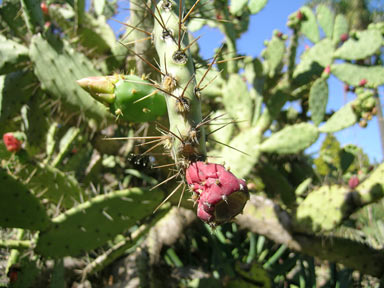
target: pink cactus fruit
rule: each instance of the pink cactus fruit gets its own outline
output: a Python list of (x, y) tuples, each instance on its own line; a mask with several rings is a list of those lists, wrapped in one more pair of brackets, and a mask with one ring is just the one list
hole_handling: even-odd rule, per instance
[(327, 75), (330, 75), (331, 71), (331, 69), (329, 65), (327, 65), (324, 69), (323, 73)]
[(348, 184), (349, 188), (353, 189), (357, 186), (359, 185), (359, 178), (357, 176), (353, 176), (349, 179)]
[(21, 148), (21, 146), (22, 142), (18, 139), (17, 139), (13, 133), (9, 132), (3, 135), (3, 141), (5, 145), (7, 150), (10, 152), (18, 152)]
[(238, 214), (241, 213), (249, 196), (245, 180), (239, 179), (230, 172), (222, 165), (211, 163), (195, 162), (190, 165), (186, 171), (186, 179), (191, 189), (198, 195), (196, 202), (198, 203), (197, 214), (201, 220), (214, 226), (229, 221)]
[(344, 42), (348, 40), (349, 36), (347, 33), (343, 33), (340, 37), (340, 41)]
[(368, 82), (367, 79), (364, 78), (360, 80), (359, 85), (360, 87), (364, 87), (367, 83)]

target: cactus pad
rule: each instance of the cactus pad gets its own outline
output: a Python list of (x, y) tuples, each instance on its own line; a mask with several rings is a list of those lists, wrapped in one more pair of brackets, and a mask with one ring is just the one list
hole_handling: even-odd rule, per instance
[(326, 111), (326, 107), (328, 102), (328, 85), (326, 80), (324, 79), (317, 79), (311, 87), (310, 91), (309, 102), (309, 109), (311, 112), (311, 118), (314, 124), (318, 125), (323, 121), (324, 115)]
[(357, 32), (355, 37), (351, 37), (339, 48), (335, 51), (334, 56), (335, 58), (339, 58), (347, 60), (355, 60), (364, 59), (372, 55), (377, 52), (380, 48), (382, 44), (382, 38), (381, 33), (377, 30), (372, 29), (372, 30)]
[(28, 190), (24, 185), (11, 176), (4, 170), (0, 168), (0, 193), (1, 197), (0, 206), (0, 226), (4, 227), (21, 228), (36, 230), (46, 229), (49, 226), (50, 222), (44, 208), (36, 197), (31, 193)]
[(262, 152), (284, 154), (296, 153), (305, 149), (311, 146), (317, 139), (319, 135), (318, 129), (314, 125), (307, 123), (302, 123), (286, 127), (279, 132), (275, 133), (261, 144), (260, 149)]
[(372, 66), (368, 67), (347, 63), (343, 63), (341, 64), (336, 64), (332, 65), (331, 70), (334, 75), (342, 81), (350, 85), (355, 86), (359, 86), (363, 78), (367, 80), (365, 86), (368, 87), (376, 88), (379, 86), (384, 84), (384, 67), (380, 66)]
[(319, 131), (325, 133), (332, 133), (346, 128), (356, 123), (358, 119), (354, 111), (353, 110), (351, 102), (334, 113), (327, 121), (324, 125), (319, 128)]
[(156, 206), (161, 201), (162, 195), (159, 190), (149, 191), (148, 189), (134, 188), (127, 190), (118, 191), (103, 195), (100, 195), (65, 212), (52, 220), (53, 224), (51, 229), (40, 233), (36, 247), (36, 251), (44, 256), (56, 258), (68, 255), (76, 256), (103, 245), (109, 240), (113, 239), (113, 237), (134, 225), (141, 219), (151, 214)]
[(39, 34), (32, 38), (30, 49), (30, 57), (35, 65), (35, 72), (42, 84), (42, 88), (52, 95), (62, 100), (67, 109), (74, 111), (84, 112), (88, 117), (97, 119), (101, 121), (109, 118), (108, 114), (100, 103), (99, 104), (77, 85), (76, 80), (88, 76), (97, 75), (99, 72), (93, 68), (92, 63), (83, 55), (75, 51), (65, 42), (60, 42), (52, 40), (48, 41), (44, 39)]

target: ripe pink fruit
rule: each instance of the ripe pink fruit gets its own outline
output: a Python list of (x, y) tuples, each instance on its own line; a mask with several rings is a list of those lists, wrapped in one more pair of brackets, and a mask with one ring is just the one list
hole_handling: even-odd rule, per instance
[(329, 65), (327, 65), (324, 69), (323, 73), (327, 74), (328, 76), (331, 72), (331, 69)]
[(245, 204), (249, 197), (246, 182), (238, 178), (230, 172), (222, 165), (212, 163), (194, 162), (186, 169), (186, 180), (192, 190), (196, 193), (198, 206), (197, 214), (200, 219), (214, 226), (229, 221), (243, 210)]
[(44, 2), (41, 2), (40, 7), (44, 15), (48, 15), (49, 11), (48, 5)]
[(364, 78), (360, 80), (359, 85), (361, 87), (365, 86), (367, 83), (368, 82), (367, 79)]
[(15, 137), (13, 133), (9, 132), (3, 135), (3, 141), (5, 145), (7, 150), (11, 152), (16, 152), (20, 150), (21, 148), (21, 141)]
[(349, 35), (345, 33), (340, 36), (340, 41), (344, 42), (348, 40), (349, 36)]
[(349, 188), (353, 189), (357, 186), (359, 185), (359, 178), (357, 176), (353, 176), (349, 179), (348, 184)]
[(298, 20), (302, 20), (303, 18), (303, 13), (299, 10), (296, 15), (296, 16)]

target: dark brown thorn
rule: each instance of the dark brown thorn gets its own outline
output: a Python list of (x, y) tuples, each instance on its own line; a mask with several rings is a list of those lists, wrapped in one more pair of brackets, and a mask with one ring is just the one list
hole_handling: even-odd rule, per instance
[(226, 113), (219, 115), (211, 119), (205, 120), (204, 122), (204, 120), (197, 125), (196, 128), (197, 129), (198, 129), (202, 126), (207, 124), (218, 119), (219, 118), (225, 115)]
[(165, 74), (168, 75), (167, 67), (166, 54), (165, 52), (164, 55), (164, 62)]
[(222, 129), (230, 124), (234, 124), (235, 122), (236, 121), (232, 121), (230, 122), (229, 122), (218, 128), (213, 131), (212, 131), (206, 135), (207, 137), (212, 134)]
[(150, 187), (150, 191), (151, 191), (162, 185), (175, 178), (180, 175), (178, 174), (180, 173), (177, 173), (163, 181), (157, 184), (151, 188)]
[[(164, 26), (163, 24), (158, 18), (152, 10), (146, 3), (145, 1), (147, 0), (142, 0), (142, 2), (150, 13), (163, 29), (166, 30), (165, 24)], [(152, 4), (156, 7), (156, 11), (157, 9), (158, 11), (156, 3), (153, 3), (153, 0), (151, 0)], [(159, 14), (161, 18), (161, 14), (159, 12)]]
[(155, 169), (169, 167), (174, 166), (177, 164), (175, 163), (170, 163), (172, 164), (167, 164), (156, 166), (150, 167)]
[(163, 139), (168, 137), (170, 136), (166, 136), (162, 135), (164, 136), (146, 136), (138, 137), (123, 137), (105, 138), (101, 139), (105, 141), (120, 140), (137, 140), (154, 139)]
[(147, 95), (142, 97), (142, 98), (139, 99), (133, 102), (133, 104), (135, 104), (146, 99), (146, 98), (150, 97), (154, 95), (159, 91), (155, 90), (154, 91)]
[[(240, 56), (232, 58), (229, 59), (221, 60), (215, 63), (218, 64), (225, 63), (225, 62), (237, 60), (245, 58), (247, 56)], [(210, 63), (209, 65), (211, 65)]]
[(218, 76), (223, 70), (223, 69), (219, 71), (219, 74), (215, 75), (208, 83), (198, 90), (201, 91), (202, 91), (212, 83)]
[(156, 144), (144, 152), (140, 154), (142, 155), (146, 155), (144, 154), (148, 153), (153, 150), (157, 147), (163, 144), (161, 141), (160, 142)]
[(176, 207), (180, 208), (180, 206), (182, 199), (183, 198), (186, 186), (185, 182), (183, 188), (181, 195), (179, 199), (178, 206)]
[(228, 23), (234, 24), (234, 22), (228, 20), (222, 19), (211, 18), (201, 17), (195, 17), (197, 16), (193, 17), (193, 16), (190, 18), (194, 19), (198, 19), (207, 20), (219, 22)]
[(125, 44), (120, 42), (120, 44), (124, 45), (124, 46), (131, 51), (134, 55), (138, 57), (147, 64), (153, 69), (158, 72), (162, 74), (163, 75), (165, 74), (159, 69), (143, 57), (137, 53), (132, 50), (133, 49), (128, 48)]
[(159, 15), (160, 19), (161, 20), (163, 25), (161, 26), (166, 30), (167, 30), (166, 27), (166, 25), (159, 10), (155, 1), (153, 0), (151, 0), (151, 1)]
[[(128, 42), (129, 43), (125, 43), (125, 45), (129, 45), (134, 44), (141, 42), (146, 41), (151, 39), (151, 37), (148, 37), (144, 38)], [(119, 55), (117, 56), (121, 56), (123, 55)]]
[(112, 20), (126, 26), (136, 30), (143, 33), (147, 34), (149, 36), (153, 35), (149, 32), (140, 28), (134, 26), (123, 22), (113, 18), (110, 19)]
[(160, 126), (160, 128), (161, 128), (166, 132), (171, 134), (177, 138), (177, 139), (183, 143), (185, 142), (178, 136), (173, 132), (171, 131), (163, 125), (160, 123), (156, 121), (156, 124)]
[(236, 151), (245, 155), (250, 156), (249, 154), (240, 150), (229, 145), (224, 143), (211, 138), (208, 139), (211, 140), (217, 143), (232, 149)]
[(202, 36), (199, 36), (196, 38), (189, 44), (184, 48), (180, 51), (184, 52), (189, 49), (192, 45), (196, 43)]
[(196, 85), (195, 89), (199, 90), (200, 86), (202, 82), (203, 81), (210, 70), (212, 66), (215, 62), (217, 58), (221, 52), (224, 46), (222, 45), (219, 49), (219, 50), (216, 54), (208, 68), (203, 75), (203, 76), (200, 80), (200, 82)]
[(181, 22), (184, 23), (185, 23), (185, 22), (193, 11), (197, 5), (200, 1), (201, 0), (196, 0), (196, 2), (194, 4), (187, 13), (184, 17)]
[[(161, 202), (153, 212), (153, 213), (157, 213), (156, 212), (166, 201), (168, 201), (168, 199), (174, 195), (184, 182), (180, 182), (179, 186), (178, 184), (177, 186), (165, 199)], [(177, 175), (176, 173), (175, 175)]]
[(138, 144), (135, 146), (144, 146), (150, 144), (156, 143), (157, 142), (165, 140), (163, 139), (155, 139), (157, 140), (153, 140), (151, 141)]
[(184, 94), (187, 88), (193, 79), (194, 79), (195, 75), (196, 74), (192, 74), (191, 78), (189, 80), (183, 90), (180, 96), (182, 99), (184, 96)]

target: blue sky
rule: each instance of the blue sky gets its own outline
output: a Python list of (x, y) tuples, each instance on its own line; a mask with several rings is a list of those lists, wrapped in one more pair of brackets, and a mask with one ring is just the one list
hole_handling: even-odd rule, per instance
[[(287, 19), (288, 15), (297, 10), (307, 2), (303, 0), (269, 0), (264, 9), (257, 14), (251, 16), (249, 30), (241, 36), (237, 43), (238, 50), (239, 54), (243, 54), (255, 57), (259, 56), (264, 47), (263, 42), (271, 37), (273, 29), (277, 29), (289, 35), (290, 31), (286, 26)], [(367, 128), (363, 129), (357, 125), (336, 133), (335, 135), (342, 145), (350, 144), (354, 144), (362, 147), (372, 161), (382, 162), (383, 158), (380, 144), (379, 131), (376, 116), (369, 123)], [(222, 34), (216, 29), (206, 27), (194, 34), (203, 36), (199, 41), (200, 51), (203, 57), (207, 59), (214, 55), (214, 51), (223, 42), (224, 38)], [(329, 78), (329, 100), (327, 110), (337, 110), (346, 103), (354, 99), (354, 95), (350, 92), (345, 98), (343, 90), (343, 83), (333, 77)], [(321, 142), (326, 135), (322, 135), (317, 142), (308, 149), (306, 153), (315, 153), (320, 149)], [(123, 21), (128, 12), (126, 9), (120, 14), (116, 18)], [(114, 30), (121, 28), (120, 24), (110, 22)], [(304, 39), (301, 40), (302, 47), (309, 43)], [(383, 95), (383, 89), (380, 89), (380, 95)], [(128, 7), (124, 3), (121, 7)]]

